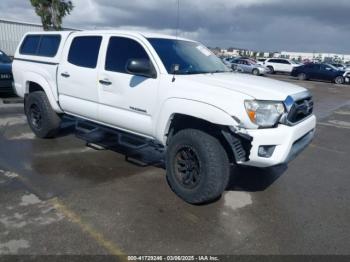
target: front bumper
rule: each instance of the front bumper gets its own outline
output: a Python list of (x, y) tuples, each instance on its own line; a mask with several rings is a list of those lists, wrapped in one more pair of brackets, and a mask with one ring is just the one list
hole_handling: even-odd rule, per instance
[[(243, 165), (259, 167), (268, 167), (277, 165), (287, 163), (294, 159), (299, 154), (310, 144), (314, 136), (316, 125), (316, 117), (312, 115), (297, 125), (293, 126), (280, 125), (276, 128), (270, 129), (247, 130), (248, 135), (253, 138), (251, 151), (250, 152), (249, 161), (241, 163)], [(258, 152), (260, 146), (276, 146), (272, 156), (268, 158), (260, 157)]]

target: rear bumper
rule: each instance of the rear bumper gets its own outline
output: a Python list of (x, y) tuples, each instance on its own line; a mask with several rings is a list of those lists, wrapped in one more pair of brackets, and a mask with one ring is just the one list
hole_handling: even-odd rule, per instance
[[(277, 128), (269, 129), (247, 130), (248, 135), (253, 138), (251, 151), (250, 152), (249, 161), (241, 163), (243, 165), (261, 167), (267, 167), (287, 163), (294, 159), (310, 144), (313, 139), (316, 126), (316, 117), (313, 115), (296, 126), (279, 125)], [(275, 146), (275, 149), (271, 157), (267, 158), (259, 156), (259, 148), (262, 146)]]

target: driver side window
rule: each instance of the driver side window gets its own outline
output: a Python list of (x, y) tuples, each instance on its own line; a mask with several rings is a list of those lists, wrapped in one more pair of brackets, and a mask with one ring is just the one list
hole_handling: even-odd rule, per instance
[(148, 55), (144, 49), (139, 43), (134, 40), (128, 38), (122, 37), (111, 37), (109, 43), (107, 51), (105, 66), (105, 70), (115, 72), (127, 74), (126, 68), (127, 62), (131, 59), (149, 59)]

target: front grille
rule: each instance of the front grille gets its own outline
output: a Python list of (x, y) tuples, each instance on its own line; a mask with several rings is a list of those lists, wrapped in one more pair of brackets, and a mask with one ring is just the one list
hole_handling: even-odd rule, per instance
[(287, 117), (288, 122), (292, 124), (295, 124), (301, 121), (309, 116), (313, 113), (314, 101), (313, 103), (312, 97), (307, 97), (309, 98), (306, 98), (296, 101), (291, 108), (289, 113)]

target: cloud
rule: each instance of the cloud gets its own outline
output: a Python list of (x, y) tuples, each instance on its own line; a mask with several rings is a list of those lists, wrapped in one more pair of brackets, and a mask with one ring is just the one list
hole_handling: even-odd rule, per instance
[[(232, 46), (260, 50), (273, 51), (288, 50), (316, 52), (320, 51), (350, 53), (350, 37), (347, 33), (350, 28), (350, 1), (346, 0), (296, 0), (292, 1), (276, 0), (180, 0), (180, 25), (181, 35), (199, 40), (210, 46), (220, 46), (227, 47)], [(144, 0), (122, 1), (100, 0), (73, 0), (75, 8), (71, 15), (64, 20), (64, 26), (87, 29), (102, 28), (112, 28), (133, 29), (145, 31), (156, 31), (164, 33), (174, 34), (176, 29), (177, 13), (177, 0)], [(0, 7), (0, 17), (39, 22), (28, 1), (18, 0), (1, 0)]]

